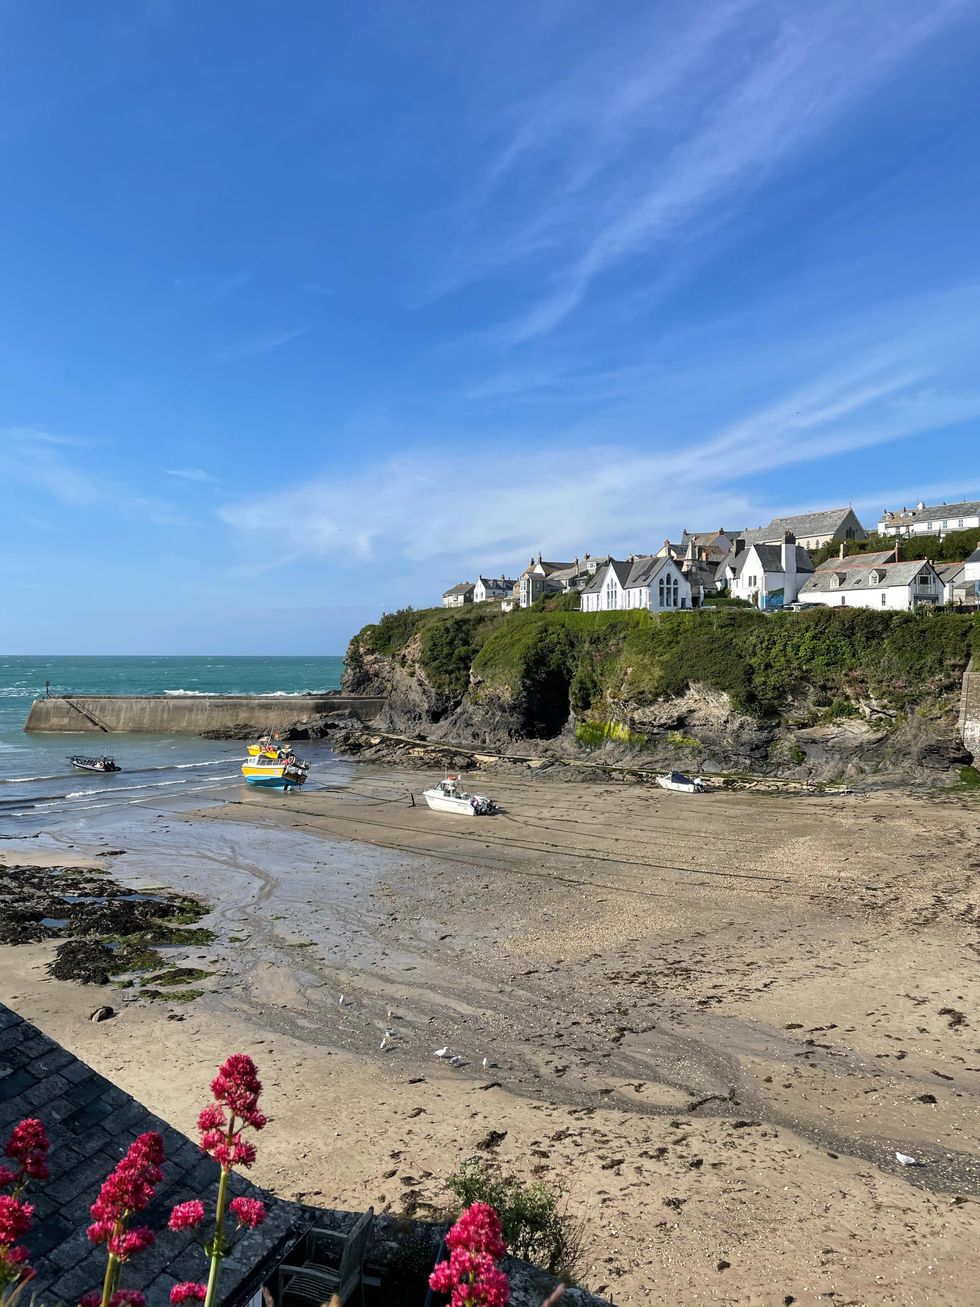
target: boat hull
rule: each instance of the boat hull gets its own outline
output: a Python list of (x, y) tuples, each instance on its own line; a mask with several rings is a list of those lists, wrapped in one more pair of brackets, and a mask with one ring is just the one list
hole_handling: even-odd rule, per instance
[(241, 768), (243, 777), (247, 784), (262, 788), (286, 790), (303, 785), (307, 778), (307, 772), (282, 766), (262, 766), (245, 762)]
[(457, 815), (473, 817), (477, 815), (469, 800), (426, 791), (422, 791), (428, 807), (436, 811), (453, 813)]

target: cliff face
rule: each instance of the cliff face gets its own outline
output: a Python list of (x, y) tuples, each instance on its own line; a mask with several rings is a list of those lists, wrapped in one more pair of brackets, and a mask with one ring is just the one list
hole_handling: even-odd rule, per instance
[(767, 616), (750, 612), (680, 613), (658, 618), (642, 613), (596, 615), (566, 612), (454, 614), (432, 611), (396, 615), (365, 629), (350, 643), (343, 689), (350, 694), (389, 696), (377, 725), (392, 732), (504, 751), (532, 751), (657, 767), (704, 771), (737, 771), (825, 779), (875, 774), (923, 776), (966, 764), (971, 758), (957, 735), (960, 682), (978, 631), (976, 620), (952, 614), (880, 614), (857, 610)]

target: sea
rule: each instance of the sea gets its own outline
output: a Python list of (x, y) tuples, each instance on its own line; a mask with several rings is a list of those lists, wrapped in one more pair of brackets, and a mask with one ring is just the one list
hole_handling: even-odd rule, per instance
[[(243, 694), (283, 699), (283, 720), (289, 720), (289, 697), (339, 688), (343, 665), (341, 656), (303, 657), (38, 657), (0, 655), (0, 838), (63, 827), (89, 828), (129, 808), (202, 806), (242, 791), (240, 767), (244, 753), (241, 741), (213, 741), (186, 735), (111, 734), (26, 734), (23, 729), (33, 699), (42, 695), (47, 680), (52, 694), (153, 694), (176, 696)], [(123, 771), (102, 776), (74, 771), (66, 760), (72, 754), (95, 754), (109, 751)], [(313, 789), (324, 783), (332, 756), (326, 745), (303, 745), (303, 753), (314, 763), (308, 784)]]

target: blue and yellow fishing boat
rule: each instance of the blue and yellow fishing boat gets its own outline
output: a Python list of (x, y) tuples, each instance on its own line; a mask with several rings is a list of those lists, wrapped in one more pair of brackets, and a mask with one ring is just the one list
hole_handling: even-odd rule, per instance
[(243, 763), (241, 769), (243, 777), (248, 784), (266, 788), (280, 789), (287, 791), (291, 788), (301, 786), (307, 780), (310, 764), (297, 758), (292, 754), (280, 748), (264, 748), (254, 754), (250, 746), (249, 755)]

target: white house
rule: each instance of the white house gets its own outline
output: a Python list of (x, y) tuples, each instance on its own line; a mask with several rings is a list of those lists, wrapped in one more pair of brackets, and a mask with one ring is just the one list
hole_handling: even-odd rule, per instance
[(472, 601), (477, 604), (493, 600), (501, 600), (511, 596), (517, 583), (514, 579), (502, 577), (498, 578), (488, 578), (480, 575), (474, 585)]
[[(968, 582), (980, 583), (980, 548), (977, 548), (966, 560), (964, 564), (964, 579)], [(980, 595), (980, 585), (978, 585), (977, 594)]]
[(875, 608), (890, 610), (907, 610), (924, 605), (936, 605), (943, 602), (943, 582), (933, 566), (927, 560), (897, 561), (895, 550), (829, 560), (820, 566), (799, 590), (800, 603)]
[(898, 511), (884, 511), (877, 528), (881, 535), (910, 538), (914, 536), (931, 535), (944, 536), (947, 532), (980, 528), (980, 500), (928, 506), (921, 501), (913, 508), (903, 508)]
[(467, 581), (460, 583), (443, 593), (443, 607), (460, 607), (468, 603), (472, 603), (475, 589), (474, 584)]
[(747, 600), (762, 609), (780, 608), (795, 601), (805, 580), (813, 571), (813, 564), (806, 549), (796, 543), (790, 532), (779, 544), (759, 543), (747, 544), (740, 538), (735, 541), (732, 553), (719, 571), (718, 580), (728, 586), (731, 596)]
[(676, 609), (689, 609), (692, 605), (691, 586), (675, 560), (661, 556), (643, 556), (624, 561), (610, 560), (598, 569), (591, 581), (582, 591), (581, 610), (592, 612), (642, 608), (652, 612), (672, 611)]

